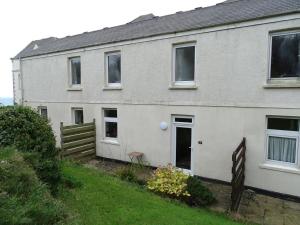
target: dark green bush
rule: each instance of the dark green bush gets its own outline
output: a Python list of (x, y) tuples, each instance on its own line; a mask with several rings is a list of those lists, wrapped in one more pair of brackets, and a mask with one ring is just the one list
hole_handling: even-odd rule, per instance
[(133, 168), (129, 166), (124, 166), (126, 167), (123, 167), (117, 171), (117, 175), (123, 180), (125, 180), (131, 182), (137, 182), (138, 180), (138, 179)]
[(206, 206), (211, 204), (216, 201), (213, 195), (209, 189), (204, 186), (200, 180), (194, 176), (190, 176), (187, 181), (187, 191), (189, 192), (190, 196), (188, 200), (188, 202), (190, 205), (197, 206)]
[(55, 138), (52, 130), (47, 120), (41, 117), (39, 114), (28, 107), (16, 106), (9, 106), (7, 107), (0, 107), (0, 147), (11, 146), (15, 146), (19, 151), (33, 153), (26, 156), (26, 160), (31, 163), (40, 179), (50, 187), (52, 193), (56, 193), (61, 176), (58, 158), (58, 152), (55, 145)]
[(61, 202), (53, 198), (48, 191), (47, 187), (42, 183), (39, 180), (34, 170), (23, 159), (20, 153), (14, 152), (11, 157), (4, 158), (0, 156), (0, 225), (15, 225), (19, 224), (28, 225), (52, 225), (60, 223), (61, 224), (67, 220), (67, 213)]

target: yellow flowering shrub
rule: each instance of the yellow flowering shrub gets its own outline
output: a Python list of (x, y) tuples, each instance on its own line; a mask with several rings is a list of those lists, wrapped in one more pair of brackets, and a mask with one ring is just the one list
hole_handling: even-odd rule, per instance
[(189, 177), (190, 176), (186, 174), (169, 164), (169, 165), (165, 167), (157, 168), (152, 176), (147, 183), (147, 188), (152, 191), (178, 198), (179, 197), (189, 197), (190, 195), (187, 190), (187, 181)]

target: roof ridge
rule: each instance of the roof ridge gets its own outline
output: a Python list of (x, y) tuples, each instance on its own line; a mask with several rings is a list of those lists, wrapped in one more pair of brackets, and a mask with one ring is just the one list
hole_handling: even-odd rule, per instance
[[(28, 57), (82, 48), (86, 47), (106, 44), (138, 39), (142, 38), (187, 31), (228, 24), (237, 23), (271, 17), (300, 12), (300, 0), (237, 0), (224, 4), (220, 4), (209, 6), (202, 8), (197, 8), (179, 13), (168, 14), (163, 16), (151, 18), (133, 23), (126, 23), (108, 28), (104, 28), (59, 38), (51, 37), (33, 41), (38, 43), (40, 47), (33, 52), (30, 45), (17, 54), (16, 58), (21, 57)], [(49, 41), (41, 42), (48, 39)]]
[[(140, 23), (145, 22), (152, 20), (155, 20), (163, 18), (170, 16), (178, 15), (179, 13), (180, 12), (180, 14), (186, 13), (202, 9), (202, 10), (207, 8), (214, 7), (222, 3), (218, 3), (218, 4), (205, 7), (197, 7), (193, 9), (185, 11), (180, 11), (174, 13), (168, 14), (161, 16), (156, 16), (150, 19), (134, 22), (131, 21), (131, 22), (126, 23), (110, 27), (106, 27), (99, 29), (90, 31), (86, 31), (78, 34), (71, 35), (67, 35), (63, 37), (57, 38), (59, 37), (51, 37), (35, 40), (33, 41), (39, 41), (51, 38), (54, 38), (60, 40), (67, 38), (75, 37), (83, 34), (87, 34), (101, 31), (107, 29), (117, 28), (120, 27), (132, 24)], [(244, 1), (242, 0), (236, 0), (239, 1)]]

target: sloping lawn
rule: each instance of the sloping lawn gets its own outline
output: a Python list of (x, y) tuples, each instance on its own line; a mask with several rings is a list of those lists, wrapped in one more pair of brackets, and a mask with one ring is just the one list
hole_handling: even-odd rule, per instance
[(83, 183), (83, 186), (72, 190), (62, 195), (62, 199), (68, 207), (77, 214), (74, 224), (91, 225), (109, 224), (122, 225), (189, 225), (237, 225), (241, 223), (234, 222), (225, 216), (213, 213), (204, 209), (200, 209), (190, 208), (183, 204), (161, 198), (147, 191), (136, 185), (121, 181), (118, 178), (107, 175), (95, 169), (87, 168), (69, 163), (65, 163), (63, 167), (64, 174), (71, 176)]

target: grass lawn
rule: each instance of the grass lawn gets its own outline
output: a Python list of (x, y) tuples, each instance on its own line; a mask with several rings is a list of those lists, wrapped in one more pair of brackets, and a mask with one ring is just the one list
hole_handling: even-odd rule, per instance
[(63, 202), (73, 211), (77, 214), (74, 224), (87, 225), (113, 224), (118, 225), (183, 225), (237, 225), (241, 223), (234, 222), (225, 216), (211, 212), (207, 210), (203, 209), (190, 208), (186, 205), (169, 200), (161, 198), (151, 193), (136, 185), (125, 182), (94, 169), (81, 167), (83, 166), (66, 163), (63, 167), (63, 172), (68, 175), (74, 176), (79, 181), (83, 183), (83, 186), (72, 190), (62, 195)]

